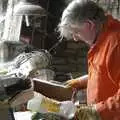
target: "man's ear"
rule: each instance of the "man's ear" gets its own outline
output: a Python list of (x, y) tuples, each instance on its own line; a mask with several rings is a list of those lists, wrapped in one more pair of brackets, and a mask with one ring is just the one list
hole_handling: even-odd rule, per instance
[(94, 22), (90, 20), (86, 20), (86, 23), (85, 21), (86, 26), (88, 29), (93, 30), (94, 26), (95, 28), (95, 23)]

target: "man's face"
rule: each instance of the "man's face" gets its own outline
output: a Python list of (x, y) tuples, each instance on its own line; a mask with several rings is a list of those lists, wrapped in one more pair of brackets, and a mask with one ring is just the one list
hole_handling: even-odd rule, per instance
[(96, 28), (95, 24), (90, 22), (91, 21), (87, 22), (89, 21), (83, 23), (79, 26), (74, 25), (76, 26), (72, 26), (73, 34), (72, 34), (74, 41), (79, 41), (77, 42), (82, 41), (90, 45), (92, 45), (94, 40), (95, 40), (96, 36)]

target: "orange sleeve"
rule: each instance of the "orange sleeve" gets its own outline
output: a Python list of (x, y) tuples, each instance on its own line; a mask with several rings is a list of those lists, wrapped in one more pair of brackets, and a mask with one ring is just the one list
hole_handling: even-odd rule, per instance
[(109, 39), (113, 41), (111, 42), (110, 42), (108, 51), (110, 52), (107, 53), (106, 62), (106, 66), (107, 72), (111, 81), (112, 81), (117, 89), (118, 89), (116, 93), (115, 94), (104, 101), (102, 101), (96, 104), (96, 108), (98, 112), (99, 112), (102, 119), (103, 120), (120, 120), (120, 35), (118, 34), (115, 36), (111, 39)]

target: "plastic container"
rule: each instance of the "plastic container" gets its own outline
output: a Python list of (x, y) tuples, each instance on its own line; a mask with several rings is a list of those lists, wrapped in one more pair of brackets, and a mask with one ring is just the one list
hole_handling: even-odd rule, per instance
[(76, 111), (76, 107), (73, 103), (72, 101), (67, 101), (59, 102), (52, 99), (46, 97), (40, 94), (39, 96), (36, 96), (32, 99), (28, 101), (27, 108), (28, 109), (34, 112), (45, 113), (49, 112), (56, 113), (65, 117), (69, 119), (72, 119), (70, 118), (74, 117), (74, 115)]
[(34, 112), (41, 112), (39, 113), (43, 112), (41, 113), (50, 112), (59, 112), (60, 110), (60, 102), (58, 102), (54, 100), (48, 98), (40, 94), (36, 96), (32, 99), (28, 101), (27, 108), (28, 109)]

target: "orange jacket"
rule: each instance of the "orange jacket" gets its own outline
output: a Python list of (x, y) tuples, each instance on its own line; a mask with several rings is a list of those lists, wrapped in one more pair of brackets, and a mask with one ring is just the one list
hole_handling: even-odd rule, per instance
[(102, 31), (99, 35), (96, 42), (90, 50), (89, 49), (88, 56), (88, 68), (89, 74), (88, 72), (89, 77), (87, 91), (87, 100), (88, 104), (96, 104), (96, 108), (100, 115), (102, 119), (103, 120), (120, 120), (120, 22), (115, 19), (112, 18), (112, 16), (108, 16), (108, 19), (104, 26)]

